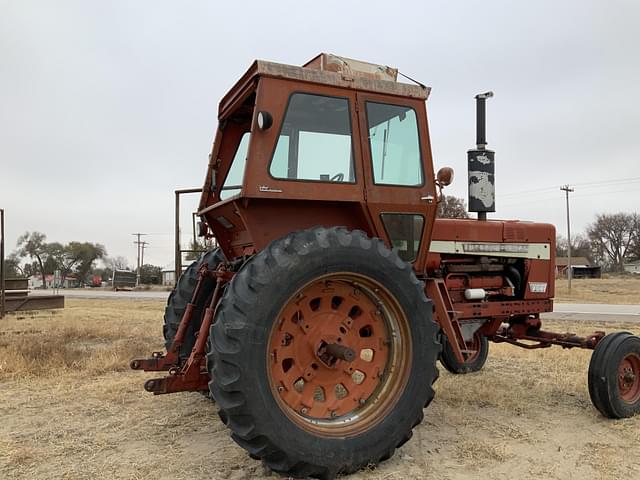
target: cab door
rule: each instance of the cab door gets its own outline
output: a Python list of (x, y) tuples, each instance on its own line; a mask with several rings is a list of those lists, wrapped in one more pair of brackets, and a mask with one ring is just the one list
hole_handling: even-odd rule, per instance
[(357, 98), (357, 110), (362, 142), (361, 149), (363, 154), (366, 204), (377, 234), (386, 241), (387, 245), (395, 250), (402, 259), (413, 264), (416, 272), (423, 273), (436, 211), (436, 195), (425, 105), (424, 101), (380, 95), (358, 93)]

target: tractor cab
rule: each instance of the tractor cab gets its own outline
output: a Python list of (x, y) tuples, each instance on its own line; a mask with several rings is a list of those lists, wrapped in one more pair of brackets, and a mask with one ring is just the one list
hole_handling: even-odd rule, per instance
[(271, 241), (293, 231), (318, 226), (345, 226), (381, 238), (419, 271), (423, 268), (436, 212), (436, 194), (425, 105), (429, 92), (427, 87), (397, 82), (397, 70), (322, 53), (300, 68), (257, 60), (219, 104), (219, 125), (210, 159), (199, 211), (228, 258), (256, 253)]

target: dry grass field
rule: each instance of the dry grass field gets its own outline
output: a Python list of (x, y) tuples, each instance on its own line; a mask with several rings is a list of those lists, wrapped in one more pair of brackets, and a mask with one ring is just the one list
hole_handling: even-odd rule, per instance
[[(153, 375), (128, 370), (128, 359), (161, 348), (161, 322), (163, 307), (162, 301), (68, 300), (66, 309), (9, 316), (0, 322), (0, 478), (50, 479), (249, 479), (272, 475), (231, 441), (225, 428), (217, 417), (215, 404), (198, 394), (188, 393), (153, 397), (142, 390), (143, 381)], [(454, 479), (599, 479), (640, 478), (640, 417), (619, 421), (604, 420), (591, 406), (585, 381), (590, 352), (553, 349), (531, 352), (504, 345), (491, 345), (490, 359), (482, 372), (465, 376), (453, 376), (442, 372), (434, 402), (425, 412), (425, 421), (415, 429), (414, 437), (388, 462), (350, 477), (355, 480)], [(549, 327), (581, 333), (602, 327), (597, 325), (546, 324)], [(623, 328), (639, 333), (640, 325), (605, 325), (608, 330)]]
[(593, 303), (626, 304), (640, 304), (640, 275), (609, 275), (601, 279), (573, 279), (571, 293), (568, 292), (568, 285), (566, 279), (556, 279), (555, 301), (563, 303)]

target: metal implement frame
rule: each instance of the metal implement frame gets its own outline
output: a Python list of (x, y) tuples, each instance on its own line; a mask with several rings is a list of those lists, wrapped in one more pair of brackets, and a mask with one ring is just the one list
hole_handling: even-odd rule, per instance
[[(202, 193), (203, 189), (201, 188), (190, 188), (186, 189), (179, 189), (175, 190), (175, 253), (174, 259), (175, 279), (176, 283), (182, 272), (182, 254), (185, 253), (197, 251), (198, 250), (186, 249), (182, 249), (180, 239), (180, 196), (186, 194)], [(192, 222), (195, 222), (195, 216), (192, 213)], [(195, 223), (193, 226), (195, 233)]]
[[(538, 315), (529, 315), (523, 318), (517, 318), (513, 319), (507, 324), (502, 324), (490, 339), (497, 343), (508, 343), (522, 348), (529, 349), (547, 348), (553, 345), (557, 345), (567, 349), (574, 348), (580, 348), (593, 350), (605, 335), (605, 331), (597, 331), (590, 335), (582, 337), (570, 332), (564, 333), (548, 332), (541, 329), (542, 323)], [(523, 343), (522, 340), (534, 343)]]
[[(159, 352), (153, 352), (151, 358), (141, 359), (135, 359), (130, 362), (130, 367), (135, 370), (152, 371), (167, 371), (169, 376), (147, 380), (144, 385), (145, 390), (156, 395), (185, 391), (207, 391), (209, 378), (205, 362), (206, 346), (209, 335), (209, 331), (220, 299), (222, 286), (233, 278), (234, 273), (228, 271), (225, 263), (220, 263), (215, 270), (210, 270), (205, 262), (198, 272), (198, 279), (190, 301), (187, 305), (184, 312), (174, 339), (166, 354)], [(193, 313), (200, 295), (203, 283), (206, 278), (214, 278), (217, 282), (211, 300), (203, 315), (194, 346), (187, 360), (180, 359), (179, 350), (183, 343), (189, 326), (193, 320)]]

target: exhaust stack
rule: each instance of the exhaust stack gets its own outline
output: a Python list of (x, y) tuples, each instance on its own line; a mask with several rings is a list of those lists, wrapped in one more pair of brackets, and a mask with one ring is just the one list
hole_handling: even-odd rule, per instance
[(493, 91), (475, 95), (476, 103), (476, 149), (467, 151), (468, 157), (468, 203), (470, 212), (478, 212), (478, 220), (487, 220), (487, 212), (495, 212), (495, 152), (486, 148), (486, 99), (493, 97)]

